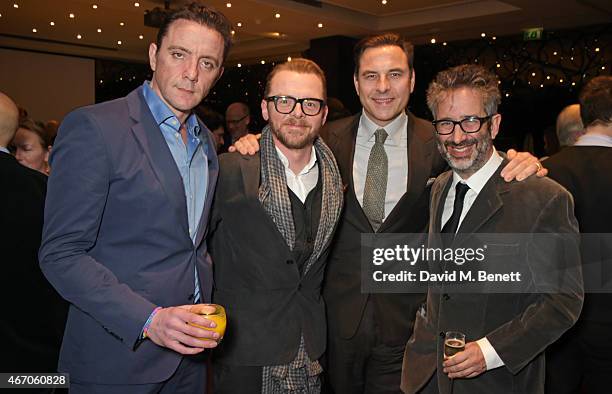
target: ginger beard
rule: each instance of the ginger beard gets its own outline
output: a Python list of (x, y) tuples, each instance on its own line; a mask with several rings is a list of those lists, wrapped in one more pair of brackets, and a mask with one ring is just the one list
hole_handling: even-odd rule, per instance
[(271, 119), (269, 124), (274, 137), (283, 145), (290, 149), (302, 149), (312, 145), (318, 134), (322, 124), (311, 124), (313, 123), (304, 118), (295, 118), (288, 114), (286, 119), (278, 120)]

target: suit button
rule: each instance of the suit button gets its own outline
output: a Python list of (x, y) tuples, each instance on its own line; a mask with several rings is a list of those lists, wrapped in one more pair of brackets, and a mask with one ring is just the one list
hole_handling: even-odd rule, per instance
[(286, 264), (290, 265), (294, 263), (294, 261), (290, 259), (288, 260), (286, 260)]
[(439, 334), (441, 338), (444, 338), (445, 337), (445, 333), (444, 332), (440, 332)]
[(451, 298), (450, 297), (449, 295), (445, 293), (446, 294), (442, 294), (444, 295), (442, 296), (445, 301), (447, 301)]

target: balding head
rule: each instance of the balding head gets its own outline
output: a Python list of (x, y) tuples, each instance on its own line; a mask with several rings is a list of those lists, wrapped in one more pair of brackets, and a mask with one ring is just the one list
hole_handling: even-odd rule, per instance
[(225, 116), (226, 120), (227, 130), (230, 134), (234, 140), (248, 133), (248, 126), (250, 122), (250, 111), (247, 105), (241, 102), (236, 102), (231, 104), (227, 107)]
[(560, 145), (561, 146), (570, 146), (574, 145), (576, 141), (584, 132), (584, 127), (581, 119), (580, 110), (580, 104), (573, 104), (564, 108), (557, 117), (556, 127), (556, 131)]
[(0, 147), (7, 147), (9, 143), (13, 138), (19, 123), (19, 110), (17, 106), (8, 96), (1, 92), (0, 93)]

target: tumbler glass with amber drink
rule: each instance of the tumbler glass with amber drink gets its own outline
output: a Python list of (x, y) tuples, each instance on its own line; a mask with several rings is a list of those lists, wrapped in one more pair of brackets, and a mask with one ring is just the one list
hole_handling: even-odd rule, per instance
[(445, 358), (450, 358), (457, 354), (465, 349), (465, 334), (455, 331), (449, 331), (445, 333), (444, 350), (444, 354)]
[[(217, 340), (217, 344), (221, 341), (224, 335), (226, 328), (227, 323), (226, 312), (223, 306), (216, 304), (198, 304), (191, 307), (191, 312), (198, 314), (207, 319), (213, 321), (217, 326), (213, 328), (200, 326), (200, 325), (189, 323), (192, 325), (206, 330), (213, 331), (219, 334), (219, 338)], [(202, 339), (208, 339), (206, 338), (199, 338)]]

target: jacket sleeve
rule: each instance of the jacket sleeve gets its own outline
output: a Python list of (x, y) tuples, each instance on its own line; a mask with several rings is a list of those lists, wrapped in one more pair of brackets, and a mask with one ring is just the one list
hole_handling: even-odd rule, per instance
[[(540, 214), (531, 232), (532, 240), (527, 247), (528, 263), (535, 280), (537, 294), (530, 295), (534, 300), (518, 316), (485, 335), (506, 366), (514, 375), (556, 340), (577, 321), (581, 311), (584, 295), (578, 241), (578, 226), (574, 214), (573, 202), (570, 194), (564, 190), (552, 197)], [(547, 232), (544, 245), (541, 237), (536, 242), (536, 236)]]
[(105, 330), (131, 348), (135, 346), (140, 336), (143, 326), (155, 305), (136, 293), (124, 283), (119, 282), (115, 274), (101, 261), (94, 259), (89, 252), (96, 244), (112, 179), (112, 165), (101, 129), (94, 115), (86, 109), (80, 109), (68, 115), (63, 122), (51, 156), (52, 173), (49, 180), (42, 242), (39, 254), (40, 266), (46, 277), (59, 293), (75, 307), (95, 319)]

